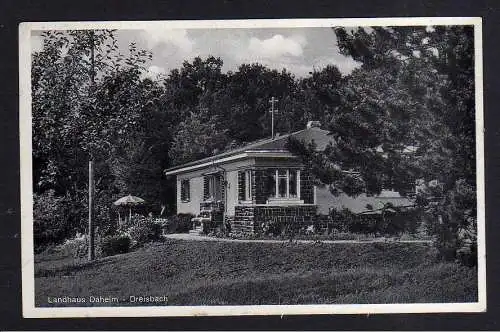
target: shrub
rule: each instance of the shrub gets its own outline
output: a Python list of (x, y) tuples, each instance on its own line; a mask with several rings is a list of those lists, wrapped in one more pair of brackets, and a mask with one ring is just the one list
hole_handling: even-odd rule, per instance
[(261, 225), (261, 230), (264, 235), (267, 235), (278, 236), (282, 234), (284, 230), (284, 225), (274, 220), (265, 220)]
[(202, 230), (203, 234), (212, 234), (216, 233), (216, 232), (220, 234), (222, 231), (223, 226), (223, 222), (221, 221), (206, 221), (202, 223)]
[(331, 221), (331, 225), (333, 229), (339, 232), (345, 232), (349, 231), (352, 227), (352, 226), (355, 221), (355, 215), (347, 209), (343, 209), (339, 211), (335, 210), (332, 210), (330, 214)]
[(75, 238), (66, 240), (64, 243), (58, 246), (59, 250), (63, 252), (65, 256), (71, 256), (76, 259), (85, 257), (88, 253), (88, 240), (86, 235), (80, 235), (82, 236), (77, 235)]
[(61, 203), (62, 199), (55, 197), (53, 190), (50, 190), (40, 195), (34, 194), (33, 201), (34, 199), (33, 213), (34, 223), (33, 225), (35, 250), (44, 247), (50, 243), (56, 243), (60, 242), (61, 236), (61, 229), (60, 225), (63, 223), (61, 209)]
[[(448, 190), (444, 190), (439, 186), (435, 185), (433, 186), (427, 185), (418, 197), (420, 205), (424, 207), (425, 211), (425, 225), (430, 234), (434, 236), (436, 240), (435, 245), (439, 253), (439, 257), (445, 260), (455, 260), (465, 265), (477, 265), (477, 226), (476, 193), (475, 186), (463, 179), (459, 179), (454, 183), (453, 187)], [(439, 197), (431, 200), (425, 190), (429, 190), (428, 187), (434, 190), (440, 189), (439, 193), (434, 193), (434, 196)]]
[[(88, 213), (88, 209), (86, 201), (87, 194), (85, 191), (69, 192), (63, 196), (57, 195), (55, 191), (51, 189), (39, 194), (33, 194), (33, 219), (34, 242), (35, 252), (43, 251), (48, 245), (55, 244), (62, 244), (64, 240), (74, 237), (77, 232), (86, 232)], [(114, 229), (107, 229), (113, 227), (113, 223), (109, 222), (109, 199), (100, 195), (95, 203), (95, 224), (99, 226), (99, 230), (102, 235), (112, 233)]]
[(473, 266), (477, 265), (477, 235), (476, 222), (471, 220), (467, 228), (461, 229), (458, 233), (458, 242), (456, 255), (458, 261), (464, 265), (469, 266)]
[(159, 224), (154, 222), (150, 219), (139, 215), (135, 215), (132, 220), (133, 225), (126, 231), (130, 236), (131, 240), (137, 245), (141, 245), (148, 242), (157, 241), (161, 239), (162, 231), (162, 226)]
[(195, 216), (191, 214), (178, 214), (170, 217), (166, 226), (166, 231), (169, 233), (187, 233), (192, 228), (192, 224), (191, 219)]
[(127, 253), (130, 248), (131, 241), (129, 237), (124, 235), (120, 235), (116, 236), (108, 236), (102, 239), (100, 247), (103, 256), (110, 256), (118, 254)]

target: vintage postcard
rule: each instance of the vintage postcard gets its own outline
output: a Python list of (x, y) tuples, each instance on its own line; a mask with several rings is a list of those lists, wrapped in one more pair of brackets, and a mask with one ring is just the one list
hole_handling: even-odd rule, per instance
[(414, 18), (102, 22), (27, 22), (19, 25), (22, 246), (22, 296), (24, 317), (84, 317), (264, 315), (477, 312), (486, 311), (482, 45), (482, 18), (435, 18)]

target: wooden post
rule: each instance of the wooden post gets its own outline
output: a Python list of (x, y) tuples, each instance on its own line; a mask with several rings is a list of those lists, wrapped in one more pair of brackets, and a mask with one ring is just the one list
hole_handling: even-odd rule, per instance
[(89, 187), (88, 191), (89, 195), (88, 220), (89, 236), (89, 246), (88, 257), (89, 261), (93, 261), (95, 257), (94, 238), (94, 226), (93, 222), (94, 212), (94, 182), (93, 157), (89, 161)]
[[(93, 222), (94, 208), (94, 171), (93, 167), (94, 162), (92, 153), (90, 153), (89, 166), (89, 186), (88, 190), (89, 194), (89, 206), (88, 217), (89, 239), (89, 248), (88, 257), (89, 261), (93, 261), (95, 257), (94, 238), (94, 226)], [(95, 45), (94, 36), (94, 31), (90, 30), (90, 53), (91, 66), (90, 70), (91, 86), (91, 94), (95, 93), (93, 91), (95, 84), (95, 58), (94, 49)]]

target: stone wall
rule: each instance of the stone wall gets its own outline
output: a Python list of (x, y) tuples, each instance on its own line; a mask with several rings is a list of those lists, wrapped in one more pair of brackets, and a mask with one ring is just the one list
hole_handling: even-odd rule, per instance
[(290, 223), (299, 224), (312, 224), (315, 220), (317, 207), (314, 205), (300, 205), (278, 206), (249, 206), (240, 205), (235, 207), (235, 216), (233, 221), (232, 219), (231, 231), (234, 233), (252, 234), (261, 231), (263, 223), (275, 223), (286, 224)]
[(235, 208), (235, 215), (233, 219), (232, 217), (231, 224), (231, 233), (236, 234), (254, 234), (254, 206), (237, 205)]
[(305, 204), (314, 204), (314, 189), (313, 178), (309, 171), (303, 170), (300, 172), (301, 190), (300, 195), (301, 200), (303, 200)]

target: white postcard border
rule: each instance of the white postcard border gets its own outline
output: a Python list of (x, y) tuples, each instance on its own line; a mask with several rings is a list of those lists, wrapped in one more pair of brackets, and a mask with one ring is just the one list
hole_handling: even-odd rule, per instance
[[(247, 20), (188, 20), (166, 21), (54, 22), (22, 22), (19, 27), (19, 86), (20, 108), (19, 116), (20, 142), (21, 231), (22, 301), (23, 317), (28, 318), (98, 317), (216, 316), (257, 315), (347, 314), (415, 313), (482, 312), (486, 311), (486, 266), (484, 152), (483, 85), (482, 19), (478, 17), (415, 17), (411, 18), (357, 18), (335, 19), (269, 19)], [(342, 304), (320, 305), (255, 305), (233, 306), (166, 306), (114, 307), (35, 307), (35, 288), (34, 265), (32, 175), (31, 64), (31, 32), (35, 30), (97, 29), (121, 29), (136, 30), (167, 29), (248, 28), (279, 28), (344, 26), (348, 27), (365, 26), (404, 26), (407, 25), (423, 26), (432, 25), (474, 25), (475, 65), (476, 143), (477, 202), (478, 236), (478, 302), (470, 303), (425, 303), (403, 304)]]

